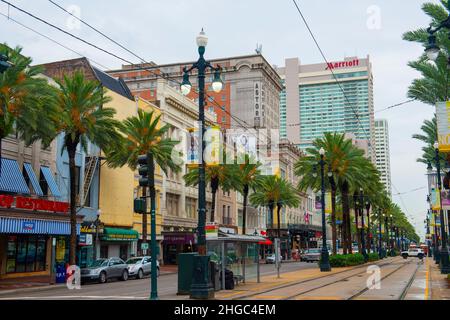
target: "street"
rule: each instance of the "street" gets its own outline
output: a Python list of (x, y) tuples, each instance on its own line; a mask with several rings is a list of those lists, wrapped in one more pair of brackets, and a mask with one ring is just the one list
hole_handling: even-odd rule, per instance
[[(106, 284), (90, 283), (83, 285), (80, 290), (70, 290), (65, 287), (51, 288), (34, 292), (22, 293), (17, 293), (9, 295), (0, 295), (0, 300), (21, 299), (42, 299), (46, 300), (63, 299), (90, 299), (94, 300), (101, 299), (148, 299), (150, 292), (150, 276), (143, 279), (130, 279), (125, 282), (114, 280), (109, 280)], [(158, 294), (160, 299), (178, 299), (184, 296), (176, 296), (177, 290), (177, 274), (161, 275), (158, 279)], [(317, 268), (317, 263), (296, 262), (292, 263), (282, 263), (281, 272), (290, 272)], [(274, 264), (261, 264), (261, 276), (273, 275), (277, 272)]]
[[(261, 264), (261, 283), (252, 280), (245, 284), (240, 284), (233, 290), (224, 290), (216, 293), (216, 298), (222, 300), (230, 299), (235, 300), (322, 300), (400, 300), (405, 299), (420, 300), (427, 299), (428, 282), (426, 278), (427, 264), (433, 260), (406, 259), (395, 257), (360, 266), (349, 268), (334, 268), (331, 273), (320, 273), (316, 263), (296, 262), (282, 264), (281, 279), (276, 279), (276, 270), (274, 265)], [(0, 295), (0, 300), (27, 299), (53, 300), (57, 299), (96, 300), (141, 300), (148, 299), (150, 292), (150, 277), (139, 280), (131, 279), (125, 282), (112, 280), (105, 284), (94, 283), (83, 285), (80, 290), (70, 290), (65, 287), (51, 288), (28, 292), (18, 292)], [(177, 274), (169, 274), (158, 277), (158, 295), (161, 300), (178, 300), (189, 299), (189, 296), (177, 296)], [(369, 290), (368, 280), (372, 275), (370, 270), (379, 270), (379, 280), (375, 277), (375, 282), (379, 281), (379, 286)]]

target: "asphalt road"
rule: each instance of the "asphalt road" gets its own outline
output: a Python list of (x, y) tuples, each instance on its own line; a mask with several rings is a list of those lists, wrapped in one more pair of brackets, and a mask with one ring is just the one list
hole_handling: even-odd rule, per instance
[[(148, 299), (150, 292), (150, 276), (143, 279), (130, 279), (125, 282), (118, 280), (109, 280), (106, 284), (91, 283), (82, 285), (80, 290), (70, 290), (65, 287), (50, 288), (48, 289), (29, 292), (18, 292), (6, 295), (0, 295), (0, 300), (21, 299), (33, 300), (38, 299), (50, 300), (71, 299), (91, 299), (95, 300), (100, 299)], [(160, 299), (179, 299), (184, 296), (176, 296), (177, 290), (177, 274), (161, 275), (158, 279), (158, 294)], [(313, 268), (317, 268), (317, 263), (295, 262), (283, 263), (281, 266), (281, 272), (288, 272)], [(262, 264), (260, 271), (261, 276), (276, 274), (275, 264)]]

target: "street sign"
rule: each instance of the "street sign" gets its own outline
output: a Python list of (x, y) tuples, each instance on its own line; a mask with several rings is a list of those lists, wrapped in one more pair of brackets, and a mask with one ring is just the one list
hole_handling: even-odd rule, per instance
[(147, 243), (141, 243), (141, 249), (143, 250), (147, 250), (149, 248), (149, 244)]

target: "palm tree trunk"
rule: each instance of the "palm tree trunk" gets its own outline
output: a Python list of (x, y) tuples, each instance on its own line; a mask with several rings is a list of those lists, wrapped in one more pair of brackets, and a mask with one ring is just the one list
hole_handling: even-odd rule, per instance
[[(147, 209), (147, 205), (146, 205), (144, 214), (142, 214), (142, 243), (146, 243), (147, 241), (147, 213), (148, 215)], [(147, 204), (147, 197), (146, 199), (147, 193), (147, 187), (143, 187), (142, 194), (143, 198), (145, 199), (145, 203)]]
[(354, 201), (354, 209), (355, 221), (356, 233), (356, 237), (358, 245), (358, 249), (360, 253), (362, 252), (361, 241), (361, 234), (360, 234), (358, 222), (359, 222), (359, 209), (356, 203), (358, 198), (358, 196), (356, 192), (353, 197)]
[(367, 252), (370, 253), (371, 251), (371, 239), (372, 239), (370, 235), (371, 235), (370, 217), (370, 207), (366, 206), (367, 218), (368, 231), (367, 232), (367, 239), (366, 244)]
[(69, 161), (70, 188), (70, 226), (71, 224), (70, 236), (69, 265), (76, 265), (76, 244), (77, 236), (76, 229), (77, 225), (76, 220), (76, 198), (77, 192), (75, 183), (76, 167), (75, 161), (76, 149), (76, 144), (72, 143), (71, 145), (67, 146)]
[(282, 206), (281, 204), (277, 204), (277, 230), (278, 238), (281, 239), (281, 233), (280, 228), (281, 222), (280, 217), (280, 213)]
[(247, 204), (249, 189), (248, 185), (244, 185), (243, 194), (243, 219), (242, 234), (246, 235), (246, 218), (247, 208)]
[(351, 254), (352, 252), (351, 240), (350, 213), (349, 196), (348, 194), (349, 188), (348, 184), (345, 180), (344, 182), (341, 189), (342, 198), (343, 216), (343, 227), (344, 249), (344, 254), (348, 254), (347, 253)]
[(211, 211), (210, 222), (215, 222), (215, 213), (216, 195), (217, 190), (216, 188), (212, 188), (212, 196)]
[(334, 256), (337, 252), (336, 243), (337, 245), (337, 237), (336, 218), (336, 190), (335, 186), (334, 189), (332, 186), (331, 191), (331, 203), (332, 209), (331, 218), (332, 234), (333, 252)]

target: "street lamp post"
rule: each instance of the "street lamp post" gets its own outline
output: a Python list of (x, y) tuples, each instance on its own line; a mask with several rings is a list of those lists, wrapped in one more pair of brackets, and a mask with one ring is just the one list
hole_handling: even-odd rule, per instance
[(322, 246), (321, 255), (320, 268), (321, 272), (327, 272), (331, 271), (331, 267), (329, 261), (329, 254), (326, 241), (326, 230), (325, 207), (325, 190), (324, 171), (324, 167), (325, 163), (324, 158), (325, 151), (322, 147), (319, 151), (320, 157), (320, 162), (319, 162), (321, 170), (321, 197), (322, 219)]
[(368, 260), (368, 257), (365, 245), (365, 240), (364, 221), (364, 201), (363, 190), (364, 189), (360, 188), (360, 208), (359, 208), (361, 215), (361, 244), (362, 254), (364, 257), (365, 262), (369, 261)]
[[(425, 52), (428, 58), (433, 61), (436, 61), (439, 55), (440, 51), (440, 47), (437, 45), (436, 40), (436, 36), (435, 34), (442, 29), (445, 28), (450, 31), (450, 16), (449, 16), (437, 26), (433, 28), (432, 24), (427, 30), (428, 34), (428, 43), (425, 48)], [(450, 10), (450, 0), (448, 3), (448, 10)], [(449, 59), (449, 64), (450, 62), (450, 57)], [(450, 37), (450, 33), (449, 31), (449, 35)]]
[(433, 207), (431, 201), (431, 194), (432, 180), (433, 172), (432, 165), (430, 161), (428, 161), (427, 166), (427, 170), (428, 190), (429, 194), (427, 196), (427, 203), (428, 201), (430, 207), (429, 211), (432, 218), (434, 217), (434, 221), (432, 221), (434, 226), (433, 245), (433, 259), (435, 263), (439, 263), (440, 260), (439, 255), (438, 234), (438, 230), (436, 222), (436, 215), (433, 211)]
[(437, 173), (438, 196), (440, 201), (439, 206), (440, 217), (441, 235), (440, 261), (440, 268), (442, 274), (446, 274), (450, 273), (450, 264), (448, 251), (447, 244), (447, 236), (445, 230), (443, 209), (442, 206), (442, 199), (441, 195), (442, 185), (440, 170), (439, 144), (436, 141), (434, 145), (435, 151), (435, 157)]
[(198, 239), (197, 246), (198, 250), (198, 254), (194, 256), (194, 274), (191, 287), (191, 298), (196, 299), (210, 299), (214, 297), (214, 292), (210, 278), (209, 267), (209, 257), (206, 252), (206, 236), (205, 232), (206, 218), (206, 190), (204, 153), (205, 147), (204, 143), (205, 127), (205, 114), (204, 110), (205, 106), (205, 73), (207, 69), (214, 71), (214, 78), (212, 87), (215, 92), (221, 92), (223, 84), (220, 78), (220, 67), (214, 67), (204, 59), (205, 50), (208, 40), (202, 28), (202, 30), (196, 40), (198, 47), (199, 59), (191, 67), (183, 69), (183, 79), (180, 90), (186, 96), (190, 91), (192, 86), (189, 80), (189, 72), (195, 69), (198, 71), (199, 111), (200, 133), (199, 139), (201, 146), (199, 149), (199, 158), (200, 162), (199, 167), (198, 198), (198, 225), (197, 229)]
[[(378, 232), (379, 244), (379, 257), (381, 260), (384, 256), (383, 254), (382, 243), (382, 216), (384, 217), (384, 214), (381, 214), (381, 211), (380, 211), (378, 216), (379, 228)], [(378, 209), (380, 210), (382, 209)]]
[(394, 248), (395, 242), (395, 236), (393, 230), (394, 230), (393, 219), (393, 215), (391, 214), (389, 215), (390, 221), (389, 235), (390, 249), (390, 255), (391, 257), (395, 256), (395, 251), (394, 253), (395, 246)]

